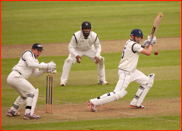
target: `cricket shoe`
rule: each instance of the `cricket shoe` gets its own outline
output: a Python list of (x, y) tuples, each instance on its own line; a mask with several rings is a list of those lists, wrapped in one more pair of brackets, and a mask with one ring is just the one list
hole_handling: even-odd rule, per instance
[(130, 106), (138, 109), (143, 109), (147, 107), (141, 105), (139, 106), (138, 106), (132, 102), (131, 101)]
[(60, 86), (66, 86), (66, 83), (62, 82), (61, 81)]
[(98, 112), (97, 111), (93, 103), (89, 100), (88, 102), (87, 100), (88, 105), (90, 106), (92, 111), (94, 112)]
[(10, 109), (7, 113), (7, 116), (11, 117), (14, 116), (20, 116), (20, 112), (14, 113), (16, 112)]
[(108, 85), (108, 83), (109, 82), (100, 80), (99, 79), (98, 84), (103, 85)]
[(39, 119), (41, 117), (34, 114), (31, 116), (30, 113), (28, 113), (24, 115), (24, 119), (26, 120), (31, 119)]

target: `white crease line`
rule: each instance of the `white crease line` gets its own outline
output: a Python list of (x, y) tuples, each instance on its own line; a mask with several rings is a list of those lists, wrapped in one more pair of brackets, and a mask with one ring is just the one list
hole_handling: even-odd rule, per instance
[(78, 117), (73, 117), (65, 115), (55, 114), (52, 115), (60, 116), (64, 116), (70, 118), (76, 118)]
[(64, 103), (74, 105), (80, 105), (78, 104), (77, 104), (69, 102), (57, 100), (55, 101), (63, 102), (61, 103), (66, 104)]

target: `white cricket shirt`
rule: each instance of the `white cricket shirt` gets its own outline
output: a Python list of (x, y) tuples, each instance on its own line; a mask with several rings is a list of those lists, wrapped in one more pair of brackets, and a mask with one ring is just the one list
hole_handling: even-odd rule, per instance
[(139, 57), (139, 54), (143, 49), (137, 42), (132, 40), (133, 39), (129, 39), (126, 43), (123, 51), (121, 60), (118, 67), (119, 69), (131, 72), (134, 72), (136, 69)]
[(69, 48), (68, 46), (69, 51), (72, 55), (76, 57), (78, 55), (75, 50), (83, 51), (87, 51), (90, 50), (90, 49), (95, 47), (96, 53), (97, 58), (99, 55), (100, 57), (101, 47), (100, 42), (97, 36), (97, 34), (92, 31), (90, 31), (90, 33), (87, 39), (85, 39), (81, 30), (75, 33), (74, 34), (69, 44)]

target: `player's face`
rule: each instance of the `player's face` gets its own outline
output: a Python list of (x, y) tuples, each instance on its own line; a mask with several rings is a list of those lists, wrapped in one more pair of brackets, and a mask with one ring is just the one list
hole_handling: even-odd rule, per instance
[(40, 55), (42, 51), (43, 50), (36, 49), (32, 49), (32, 51), (34, 54), (35, 58), (38, 58)]
[(90, 33), (91, 29), (89, 28), (84, 28), (82, 29), (85, 37), (89, 37), (88, 36)]
[(141, 43), (140, 42), (142, 38), (141, 36), (135, 36), (135, 40), (137, 43)]

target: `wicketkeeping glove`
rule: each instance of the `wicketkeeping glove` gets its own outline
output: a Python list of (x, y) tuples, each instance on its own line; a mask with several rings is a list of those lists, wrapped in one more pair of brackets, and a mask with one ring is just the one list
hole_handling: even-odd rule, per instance
[(40, 63), (41, 67), (41, 69), (45, 72), (47, 72), (51, 70), (52, 71), (54, 71), (56, 68), (56, 64), (52, 61), (48, 63), (47, 64), (43, 62)]
[(57, 72), (57, 70), (48, 70), (47, 73), (49, 73), (56, 74)]
[(41, 67), (40, 69), (41, 69), (45, 72), (47, 72), (48, 64), (47, 64), (43, 62), (40, 63)]
[(48, 63), (48, 66), (47, 70), (55, 70), (56, 68), (56, 64), (52, 61)]

